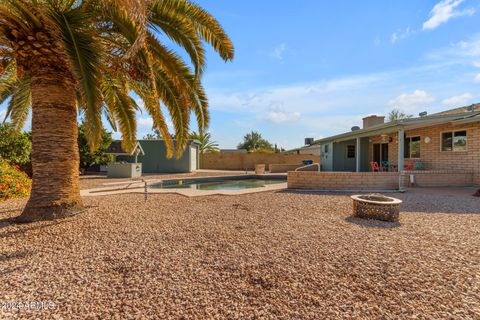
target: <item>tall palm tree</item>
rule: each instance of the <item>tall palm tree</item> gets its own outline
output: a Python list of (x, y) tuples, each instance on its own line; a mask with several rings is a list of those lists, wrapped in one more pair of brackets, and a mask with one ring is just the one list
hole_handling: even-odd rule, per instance
[(199, 132), (198, 133), (194, 131), (190, 134), (190, 138), (199, 144), (199, 152), (202, 154), (210, 152), (218, 152), (219, 150), (218, 145), (216, 141), (212, 141), (211, 134), (203, 130), (199, 130)]
[(237, 148), (240, 149), (245, 149), (249, 152), (253, 152), (261, 150), (273, 150), (273, 148), (272, 144), (265, 139), (262, 138), (261, 134), (255, 131), (251, 131), (250, 133), (246, 134), (243, 138), (243, 142), (238, 145)]
[[(18, 220), (30, 221), (68, 216), (82, 209), (78, 178), (79, 156), (77, 145), (77, 110), (82, 117), (90, 148), (95, 149), (101, 139), (103, 114), (114, 128), (122, 132), (124, 149), (131, 149), (136, 139), (136, 126), (135, 113), (139, 108), (129, 93), (133, 91), (143, 100), (146, 110), (154, 119), (154, 127), (161, 132), (168, 148), (168, 156), (179, 156), (186, 145), (189, 134), (189, 118), (192, 111), (195, 115), (200, 128), (207, 127), (209, 119), (207, 98), (200, 82), (205, 63), (205, 42), (212, 46), (225, 61), (233, 59), (233, 45), (218, 22), (207, 12), (188, 0), (0, 0), (0, 103), (10, 98), (7, 112), (13, 125), (20, 129), (24, 124), (31, 109), (32, 115), (32, 150), (33, 182), (31, 196)], [(187, 63), (165, 45), (165, 39), (175, 42), (188, 53), (191, 63)], [(170, 136), (161, 109), (161, 103), (167, 108), (175, 127), (175, 146)]]

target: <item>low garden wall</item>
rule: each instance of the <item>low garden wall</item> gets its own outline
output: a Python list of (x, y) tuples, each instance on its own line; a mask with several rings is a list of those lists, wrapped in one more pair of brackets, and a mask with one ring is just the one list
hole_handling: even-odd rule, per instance
[(465, 172), (445, 170), (430, 170), (426, 171), (405, 171), (402, 180), (402, 186), (408, 186), (410, 177), (410, 175), (414, 175), (414, 180), (415, 186), (422, 187), (452, 187), (471, 186), (475, 184), (474, 178), (474, 174), (471, 172)]
[(292, 171), (288, 173), (288, 188), (297, 189), (335, 190), (391, 190), (398, 189), (398, 173), (392, 172), (363, 172), (359, 173), (349, 172), (314, 172)]
[[(393, 172), (312, 172), (290, 171), (288, 174), (288, 188), (297, 189), (338, 190), (397, 190), (399, 187), (399, 172)], [(414, 187), (450, 187), (471, 186), (475, 184), (474, 175), (470, 172), (465, 172), (440, 170), (438, 171), (415, 171), (405, 172), (402, 174), (401, 183), (402, 187), (409, 187), (410, 175), (414, 176)]]
[(244, 169), (253, 170), (256, 163), (257, 164), (266, 164), (266, 170), (270, 170), (270, 164), (274, 164), (278, 165), (282, 164), (295, 165), (302, 165), (302, 160), (311, 160), (315, 163), (319, 163), (320, 159), (320, 156), (308, 155), (288, 155), (280, 153), (267, 154), (257, 153), (207, 153), (200, 156), (200, 169), (227, 170), (246, 170)]
[(284, 172), (293, 171), (298, 168), (304, 165), (302, 164), (271, 164), (270, 163), (269, 168), (270, 173), (280, 173)]

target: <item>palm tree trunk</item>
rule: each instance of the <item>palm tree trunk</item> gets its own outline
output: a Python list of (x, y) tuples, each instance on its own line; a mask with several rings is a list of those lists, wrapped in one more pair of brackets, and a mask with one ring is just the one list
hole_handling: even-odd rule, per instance
[(27, 222), (59, 218), (74, 214), (83, 207), (79, 187), (79, 154), (77, 142), (77, 118), (75, 80), (67, 61), (57, 56), (57, 61), (36, 66), (31, 69), (32, 113), (32, 153), (31, 157), (33, 172), (32, 190), (30, 198), (22, 213), (17, 219), (21, 222)]

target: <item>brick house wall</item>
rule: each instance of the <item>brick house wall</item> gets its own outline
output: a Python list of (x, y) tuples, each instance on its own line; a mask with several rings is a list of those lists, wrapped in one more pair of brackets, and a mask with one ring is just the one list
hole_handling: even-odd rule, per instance
[[(421, 157), (418, 159), (412, 159), (420, 161), (425, 165), (425, 170), (443, 170), (464, 172), (468, 172), (473, 175), (473, 182), (478, 185), (480, 182), (480, 124), (477, 123), (462, 125), (454, 125), (446, 124), (405, 131), (407, 137), (420, 136), (420, 153)], [(452, 151), (441, 151), (441, 133), (447, 131), (457, 131), (460, 130), (467, 130), (467, 151), (462, 152)], [(389, 135), (389, 139), (393, 140), (389, 144), (389, 160), (397, 165), (398, 157), (398, 138), (396, 133)], [(373, 161), (373, 143), (382, 143), (382, 136), (373, 136), (369, 140), (370, 161)], [(425, 137), (430, 137), (431, 143), (425, 143)]]

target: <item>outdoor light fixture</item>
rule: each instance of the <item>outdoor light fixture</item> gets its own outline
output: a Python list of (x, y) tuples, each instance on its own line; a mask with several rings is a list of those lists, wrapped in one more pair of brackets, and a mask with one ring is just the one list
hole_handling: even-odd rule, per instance
[(425, 137), (424, 140), (425, 143), (428, 144), (431, 142), (431, 138), (429, 137)]

